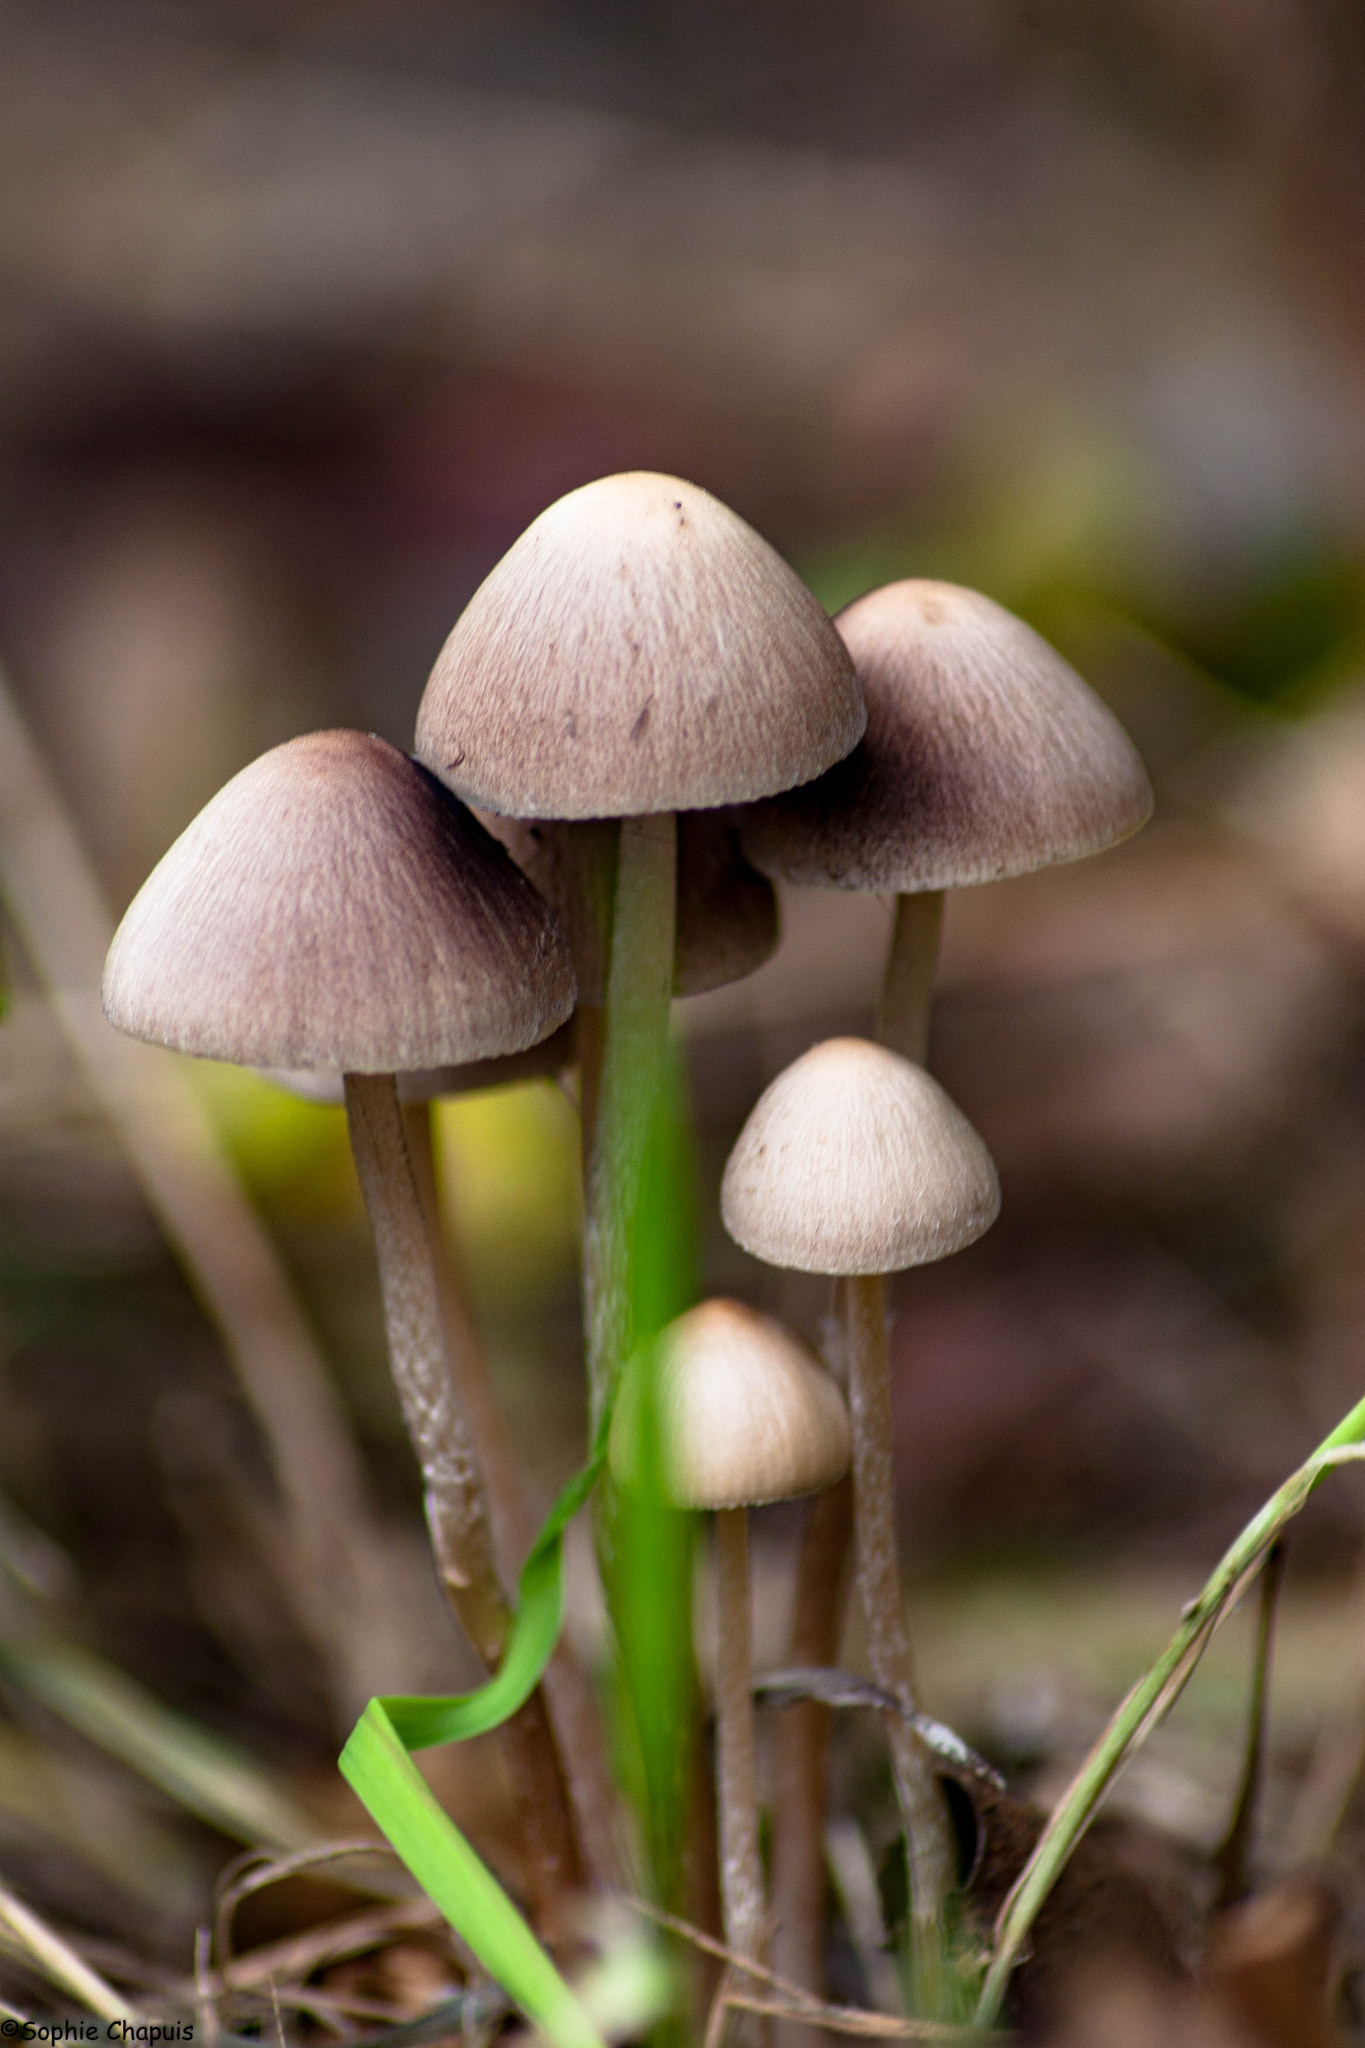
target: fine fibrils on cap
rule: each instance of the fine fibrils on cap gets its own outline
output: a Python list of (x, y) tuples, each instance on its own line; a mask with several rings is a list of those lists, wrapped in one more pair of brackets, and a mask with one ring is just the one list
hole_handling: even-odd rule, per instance
[(769, 1264), (830, 1275), (885, 1274), (945, 1257), (981, 1236), (999, 1212), (999, 1186), (990, 1154), (968, 1121), (924, 1069), (869, 1041), (844, 1037), (817, 1045), (781, 1073), (758, 1100), (731, 1154), (722, 1183), (721, 1208), (726, 1229), (740, 1245)]
[(864, 727), (862, 700), (849, 658), (817, 600), (774, 550), (737, 515), (700, 488), (673, 477), (639, 471), (597, 480), (555, 502), (531, 524), (476, 591), (437, 659), (418, 713), (417, 753), (465, 799), (515, 817), (591, 818), (706, 808), (772, 794), (818, 775), (853, 747)]
[(749, 812), (743, 827), (745, 851), (762, 871), (802, 884), (879, 892), (919, 892), (979, 883), (1094, 854), (1137, 831), (1150, 815), (1153, 797), (1141, 762), (1118, 722), (1070, 666), (1022, 621), (979, 593), (941, 582), (906, 580), (875, 590), (846, 609), (836, 621), (866, 693), (868, 724), (863, 745), (820, 780)]
[(500, 846), (427, 771), (375, 735), (331, 730), (292, 740), (264, 755), (228, 783), (180, 836), (139, 892), (116, 933), (106, 966), (103, 1003), (111, 1022), (132, 1035), (200, 1055), (247, 1065), (382, 1073), (460, 1063), (523, 1049), (563, 1022), (575, 1000), (572, 968), (552, 914)]
[[(736, 1301), (718, 1298), (699, 1305), (670, 1324), (661, 1338), (656, 1397), (664, 1479), (670, 1499), (682, 1506), (705, 1510), (754, 1505), (820, 1490), (844, 1475), (851, 1451), (847, 1408), (841, 1390), (804, 1343), (774, 1319)], [(636, 1477), (641, 1387), (633, 1370), (624, 1384), (610, 1438), (613, 1470), (628, 1482)]]

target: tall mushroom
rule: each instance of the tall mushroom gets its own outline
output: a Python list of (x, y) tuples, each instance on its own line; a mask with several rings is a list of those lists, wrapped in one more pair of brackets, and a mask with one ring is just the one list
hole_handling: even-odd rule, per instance
[[(876, 1027), (880, 1040), (922, 1065), (927, 1060), (932, 993), (946, 889), (985, 882), (1097, 853), (1139, 829), (1151, 811), (1152, 795), (1141, 762), (1115, 718), (1069, 665), (1030, 628), (982, 594), (944, 583), (910, 578), (870, 592), (834, 621), (853, 659), (867, 701), (868, 725), (859, 747), (820, 780), (747, 810), (740, 823), (745, 851), (761, 870), (794, 883), (897, 896)], [(779, 1742), (795, 1793), (784, 1805), (775, 1843), (775, 1880), (784, 1908), (784, 1969), (818, 1989), (818, 1928), (811, 1907), (822, 1878), (822, 1711), (811, 1704), (787, 1715)], [(849, 1524), (840, 1499), (819, 1503), (799, 1572), (796, 1617), (809, 1633), (801, 1654), (834, 1654), (842, 1618)]]
[(845, 1472), (849, 1457), (849, 1417), (839, 1387), (803, 1343), (773, 1319), (733, 1300), (711, 1300), (685, 1313), (662, 1332), (652, 1384), (650, 1354), (637, 1354), (624, 1381), (610, 1433), (612, 1471), (627, 1483), (640, 1476), (643, 1403), (652, 1395), (665, 1494), (675, 1506), (715, 1511), (719, 1636), (716, 1685), (718, 1762), (717, 1782), (722, 1894), (726, 1943), (735, 1954), (762, 1962), (765, 1930), (764, 1890), (760, 1850), (752, 1692), (747, 1508), (827, 1487)]
[[(342, 1070), (351, 1138), (378, 1254), (391, 1361), (404, 1415), (422, 1469), (428, 1522), (442, 1583), (480, 1657), (493, 1669), (505, 1649), (510, 1613), (493, 1561), (486, 1502), (444, 1346), (432, 1249), (405, 1139), (395, 1074), (516, 1052), (548, 1035), (573, 1007), (573, 973), (550, 911), (498, 845), (430, 774), (375, 736), (333, 730), (286, 742), (241, 771), (198, 815), (143, 885), (115, 935), (106, 966), (103, 1003), (111, 1022), (132, 1035), (202, 1056), (258, 1067)], [(553, 1923), (562, 1889), (577, 1879), (577, 1856), (552, 1739), (538, 1694), (509, 1727), (529, 1854), (529, 1879), (542, 1922)]]
[(778, 1076), (753, 1109), (727, 1162), (721, 1193), (722, 1219), (735, 1241), (770, 1264), (844, 1278), (849, 1407), (852, 1419), (856, 1568), (874, 1678), (900, 1702), (901, 1712), (886, 1717), (893, 1771), (907, 1838), (918, 1995), (927, 2017), (941, 2017), (943, 1905), (953, 1877), (951, 1836), (930, 1758), (908, 1721), (917, 1704), (899, 1580), (894, 1508), (885, 1275), (946, 1256), (979, 1238), (998, 1214), (999, 1186), (988, 1152), (965, 1118), (924, 1070), (877, 1044), (838, 1038), (814, 1047)]
[(620, 820), (619, 834), (593, 833), (584, 854), (598, 898), (613, 901), (601, 1075), (585, 1195), (585, 1319), (594, 1428), (629, 1348), (627, 1239), (660, 1069), (674, 970), (676, 812), (750, 801), (810, 779), (848, 751), (863, 730), (864, 712), (849, 658), (813, 596), (765, 542), (721, 502), (682, 480), (641, 471), (598, 480), (557, 501), (527, 529), (477, 590), (442, 649), (419, 709), (416, 750), (429, 767), (465, 799), (515, 819)]

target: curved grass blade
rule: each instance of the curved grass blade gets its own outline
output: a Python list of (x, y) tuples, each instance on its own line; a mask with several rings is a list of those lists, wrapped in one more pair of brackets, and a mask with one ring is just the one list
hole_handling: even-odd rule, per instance
[(1230, 1611), (1271, 1545), (1333, 1468), (1365, 1457), (1365, 1403), (1362, 1399), (1262, 1507), (1228, 1549), (1199, 1594), (1186, 1606), (1173, 1638), (1121, 1704), (1052, 1815), (1029, 1860), (1007, 1896), (997, 1921), (995, 1947), (974, 2016), (977, 2026), (993, 2024), (1001, 2009), (1009, 1979), (1034, 1921), (1074, 1845), (1084, 1831), (1112, 1780), (1178, 1699), (1213, 1634)]

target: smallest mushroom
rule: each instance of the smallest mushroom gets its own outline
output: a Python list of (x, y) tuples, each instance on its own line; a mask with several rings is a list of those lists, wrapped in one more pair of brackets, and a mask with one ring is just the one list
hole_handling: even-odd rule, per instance
[(850, 1421), (841, 1391), (808, 1347), (776, 1320), (730, 1299), (703, 1303), (667, 1326), (656, 1349), (636, 1353), (624, 1376), (611, 1430), (609, 1452), (613, 1474), (623, 1485), (640, 1484), (645, 1470), (645, 1399), (652, 1386), (663, 1489), (678, 1507), (715, 1510), (719, 1617), (717, 1674), (718, 1804), (723, 1909), (727, 1945), (735, 1954), (762, 1961), (765, 1913), (758, 1822), (751, 1667), (747, 1507), (822, 1490), (843, 1476), (850, 1459)]

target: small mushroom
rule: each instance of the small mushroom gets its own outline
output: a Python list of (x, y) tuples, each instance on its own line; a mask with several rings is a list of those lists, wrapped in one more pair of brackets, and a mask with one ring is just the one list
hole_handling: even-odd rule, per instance
[(653, 1398), (665, 1493), (679, 1507), (714, 1510), (719, 1610), (719, 1646), (717, 1663), (718, 1807), (723, 1912), (727, 1945), (738, 1955), (762, 1961), (765, 1929), (764, 1889), (759, 1843), (751, 1666), (747, 1507), (828, 1487), (848, 1469), (850, 1421), (841, 1391), (808, 1348), (774, 1319), (732, 1300), (711, 1300), (686, 1313), (663, 1331), (656, 1354), (637, 1354), (623, 1380), (609, 1439), (612, 1471), (623, 1484), (638, 1483), (643, 1462), (641, 1414), (654, 1355)]
[[(871, 1041), (836, 1038), (815, 1047), (782, 1072), (759, 1099), (731, 1153), (722, 1181), (721, 1206), (725, 1227), (740, 1246), (773, 1265), (844, 1278), (848, 1391), (852, 1424), (856, 1568), (874, 1678), (911, 1714), (917, 1706), (899, 1579), (894, 1511), (885, 1275), (947, 1256), (980, 1237), (999, 1213), (999, 1187), (989, 1154), (967, 1120), (923, 1069)], [(937, 2016), (942, 1904), (954, 1877), (950, 1829), (930, 1759), (902, 1714), (891, 1714), (886, 1724), (909, 1853), (918, 1974), (928, 2016)]]
[(589, 1157), (585, 1195), (584, 1278), (590, 1398), (594, 1428), (629, 1349), (627, 1246), (673, 987), (678, 811), (715, 808), (768, 795), (819, 774), (857, 742), (866, 718), (849, 657), (815, 598), (765, 541), (716, 498), (677, 478), (640, 471), (598, 480), (555, 502), (531, 524), (476, 591), (437, 660), (419, 708), (416, 751), (464, 799), (517, 819), (621, 820), (611, 883), (611, 841), (599, 832), (580, 837), (587, 900), (612, 907), (599, 1085), (583, 1073)]
[(851, 656), (866, 697), (868, 721), (862, 744), (820, 779), (746, 812), (741, 829), (745, 852), (761, 871), (800, 884), (898, 896), (878, 1025), (881, 1040), (922, 1063), (944, 890), (1008, 877), (1099, 852), (1137, 831), (1151, 814), (1152, 792), (1140, 760), (1117, 720), (1062, 657), (1020, 620), (982, 594), (946, 583), (909, 579), (872, 591), (842, 612), (834, 623)]
[[(428, 1522), (444, 1587), (481, 1658), (495, 1668), (505, 1647), (510, 1611), (494, 1565), (484, 1493), (446, 1353), (431, 1242), (405, 1139), (395, 1074), (515, 1053), (549, 1035), (573, 1008), (573, 970), (550, 911), (500, 847), (431, 774), (373, 735), (331, 730), (277, 746), (229, 781), (176, 841), (134, 899), (111, 945), (104, 978), (105, 1015), (122, 1031), (190, 1053), (256, 1067), (342, 1071), (352, 1145), (378, 1252), (391, 1362), (405, 1417), (422, 1469)], [(512, 1736), (529, 1779), (523, 1784), (534, 1890), (547, 1912), (578, 1866), (557, 1760), (539, 1699)]]

